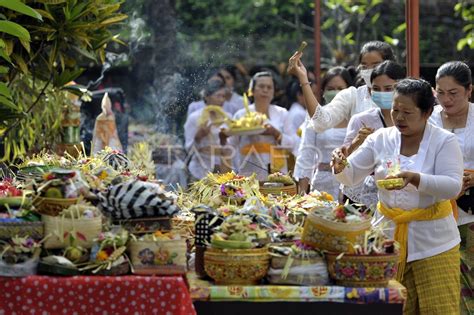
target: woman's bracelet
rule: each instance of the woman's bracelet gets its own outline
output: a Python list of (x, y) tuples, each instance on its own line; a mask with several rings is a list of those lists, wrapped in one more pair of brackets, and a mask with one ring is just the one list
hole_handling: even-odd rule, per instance
[(307, 81), (309, 82), (301, 83), (300, 82), (300, 87), (302, 87), (306, 85), (311, 85), (311, 82)]

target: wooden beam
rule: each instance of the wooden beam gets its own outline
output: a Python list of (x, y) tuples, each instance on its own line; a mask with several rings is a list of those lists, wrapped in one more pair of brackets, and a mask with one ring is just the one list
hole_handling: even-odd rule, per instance
[(419, 44), (419, 0), (406, 0), (405, 9), (405, 18), (407, 27), (406, 30), (406, 47), (407, 57), (406, 59), (407, 75), (413, 77), (418, 78), (420, 74), (420, 67)]
[(320, 63), (321, 57), (321, 5), (320, 0), (315, 0), (314, 3), (314, 35), (313, 33), (314, 39), (314, 72), (317, 82), (317, 95), (320, 95), (321, 79), (321, 67)]

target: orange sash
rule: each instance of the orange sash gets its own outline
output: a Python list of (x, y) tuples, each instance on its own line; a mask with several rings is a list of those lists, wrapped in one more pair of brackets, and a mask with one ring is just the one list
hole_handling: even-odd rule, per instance
[(279, 171), (285, 166), (288, 155), (288, 150), (284, 149), (279, 149), (275, 148), (274, 144), (259, 142), (251, 143), (246, 145), (242, 147), (240, 151), (241, 155), (246, 155), (254, 153), (259, 154), (269, 154), (271, 159), (271, 164), (272, 172)]

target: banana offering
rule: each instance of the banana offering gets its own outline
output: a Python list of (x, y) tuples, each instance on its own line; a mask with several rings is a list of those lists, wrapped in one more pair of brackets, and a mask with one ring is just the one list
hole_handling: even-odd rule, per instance
[(258, 127), (264, 128), (263, 126), (267, 119), (267, 117), (265, 114), (258, 112), (252, 112), (248, 111), (245, 115), (238, 119), (231, 121), (230, 120), (229, 126), (231, 130), (236, 129), (247, 129), (260, 128)]
[(234, 215), (228, 217), (219, 228), (220, 231), (215, 233), (211, 236), (211, 245), (214, 247), (224, 249), (247, 249), (255, 247), (257, 245), (251, 241), (253, 240), (264, 239), (267, 237), (267, 233), (263, 230), (259, 230), (249, 217)]

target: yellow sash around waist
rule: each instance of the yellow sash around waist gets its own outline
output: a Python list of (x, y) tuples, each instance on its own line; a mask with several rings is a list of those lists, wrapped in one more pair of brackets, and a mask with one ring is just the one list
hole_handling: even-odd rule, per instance
[(246, 145), (242, 147), (240, 151), (241, 155), (246, 155), (250, 153), (265, 154), (269, 154), (271, 159), (271, 165), (272, 171), (280, 171), (285, 165), (286, 159), (288, 155), (288, 150), (284, 149), (277, 149), (274, 144), (259, 142), (251, 143)]
[(414, 221), (427, 221), (440, 219), (446, 217), (451, 214), (452, 210), (451, 202), (448, 200), (438, 202), (427, 208), (416, 208), (409, 211), (398, 208), (389, 208), (385, 206), (380, 202), (378, 204), (378, 210), (385, 216), (391, 219), (396, 225), (394, 239), (400, 243), (400, 256), (397, 275), (397, 280), (401, 281), (403, 277), (405, 267), (407, 258), (408, 236), (408, 223)]

